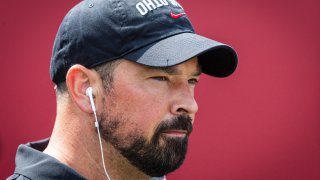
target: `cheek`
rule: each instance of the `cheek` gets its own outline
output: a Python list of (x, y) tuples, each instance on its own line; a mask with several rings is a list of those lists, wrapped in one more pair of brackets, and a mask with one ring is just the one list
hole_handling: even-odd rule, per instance
[(168, 109), (162, 96), (150, 91), (150, 90), (143, 88), (143, 86), (135, 86), (131, 84), (125, 83), (123, 84), (115, 84), (114, 90), (111, 94), (110, 99), (112, 99), (111, 103), (109, 103), (109, 112), (115, 115), (117, 114), (121, 114), (127, 122), (123, 123), (124, 125), (122, 131), (127, 133), (135, 131), (141, 132), (145, 136), (149, 138), (153, 135), (154, 130), (160, 122), (164, 119)]

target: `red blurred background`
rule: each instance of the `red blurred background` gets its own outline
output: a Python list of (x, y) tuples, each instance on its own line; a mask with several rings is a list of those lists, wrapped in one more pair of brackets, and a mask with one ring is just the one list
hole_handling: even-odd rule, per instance
[[(226, 0), (222, 1), (212, 0), (180, 0), (198, 33), (232, 45), (237, 50), (239, 57), (239, 66), (234, 75), (225, 79), (220, 79), (203, 76), (196, 92), (200, 109), (198, 113), (186, 160), (181, 168), (168, 176), (168, 179), (204, 179), (227, 180), (299, 180), (303, 179), (320, 180), (320, 63), (318, 55), (320, 46), (320, 0), (294, 0), (290, 1), (278, 0)], [(13, 173), (15, 151), (19, 144), (48, 137), (53, 127), (55, 116), (55, 97), (53, 87), (49, 77), (49, 66), (54, 37), (62, 18), (72, 6), (80, 0), (57, 0), (53, 1), (39, 0), (20, 1), (16, 0), (5, 1), (1, 0), (0, 11), (0, 60), (1, 66), (0, 77), (1, 87), (0, 120), (0, 180)]]

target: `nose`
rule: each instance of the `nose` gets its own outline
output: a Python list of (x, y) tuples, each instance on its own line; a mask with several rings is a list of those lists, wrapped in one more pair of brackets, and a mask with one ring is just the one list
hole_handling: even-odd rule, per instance
[(171, 113), (177, 115), (186, 114), (184, 115), (189, 115), (193, 116), (198, 110), (198, 106), (196, 101), (194, 97), (194, 91), (187, 86), (183, 86), (176, 90), (173, 97), (172, 98)]

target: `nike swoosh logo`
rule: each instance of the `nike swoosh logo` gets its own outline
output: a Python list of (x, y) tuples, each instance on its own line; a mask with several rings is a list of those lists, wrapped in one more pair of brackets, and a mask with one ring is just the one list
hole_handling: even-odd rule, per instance
[(172, 12), (171, 11), (170, 16), (174, 19), (176, 19), (180, 18), (180, 17), (185, 15), (187, 13), (180, 13), (176, 14)]

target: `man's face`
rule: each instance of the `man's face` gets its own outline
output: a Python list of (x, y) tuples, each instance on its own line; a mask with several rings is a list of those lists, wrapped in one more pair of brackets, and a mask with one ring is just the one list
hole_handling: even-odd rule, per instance
[(153, 68), (141, 65), (125, 60), (118, 65), (114, 71), (113, 77), (113, 84), (111, 90), (106, 92), (103, 111), (100, 115), (103, 138), (113, 146), (135, 166), (149, 176), (162, 176), (177, 169), (182, 163), (185, 157), (187, 147), (188, 137), (192, 130), (192, 126), (195, 115), (198, 109), (194, 96), (194, 89), (198, 81), (200, 73), (197, 58), (193, 58), (187, 62), (167, 68)]

